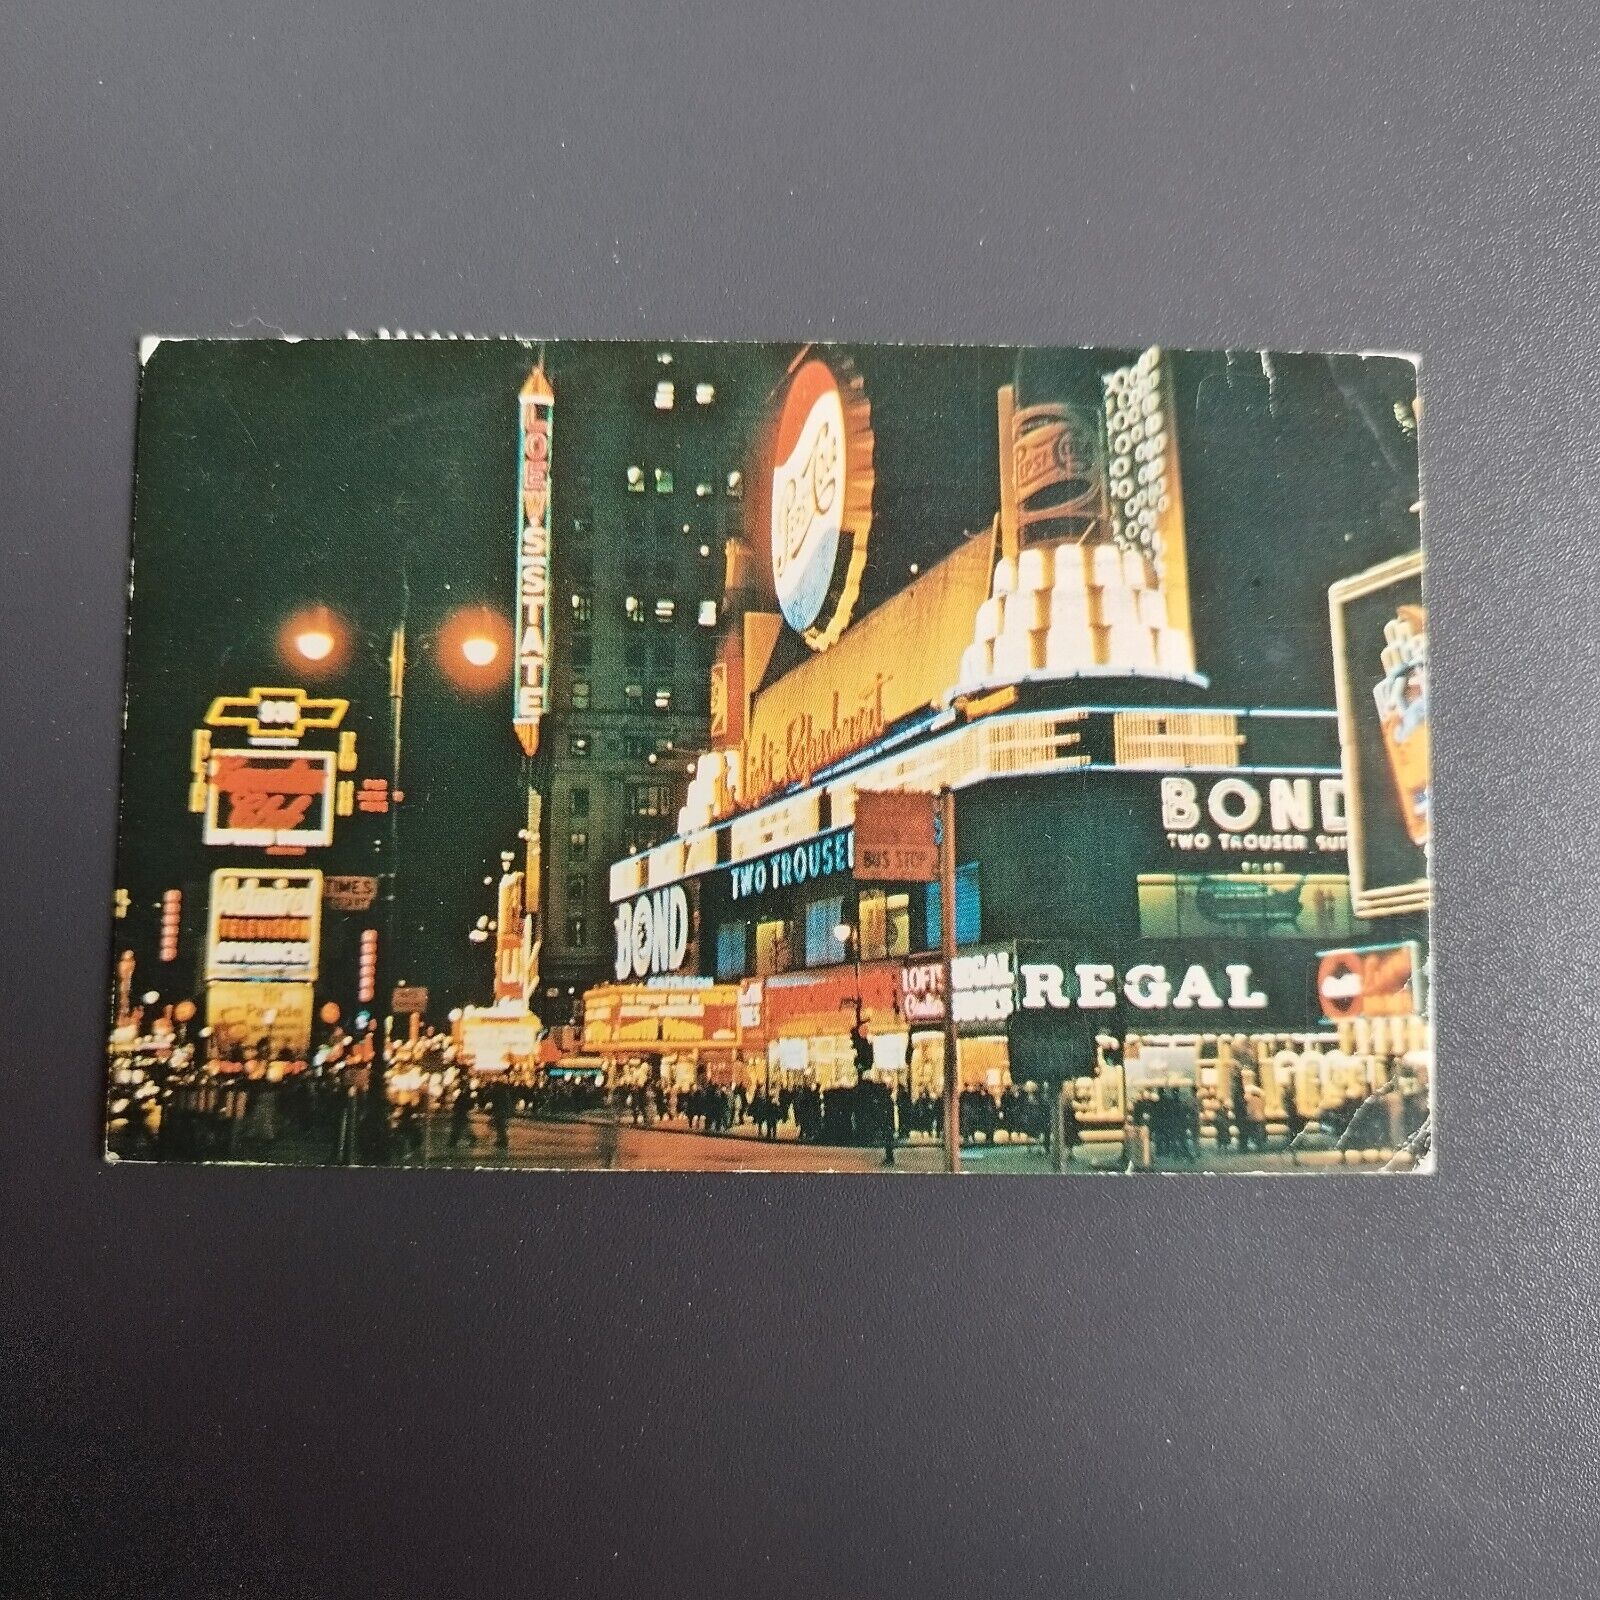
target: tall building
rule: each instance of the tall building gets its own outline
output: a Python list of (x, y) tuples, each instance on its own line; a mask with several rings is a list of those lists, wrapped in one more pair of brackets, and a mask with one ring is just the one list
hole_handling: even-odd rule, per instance
[(555, 395), (552, 464), (550, 699), (532, 779), (543, 795), (542, 945), (537, 1009), (550, 1024), (566, 1022), (585, 987), (612, 975), (612, 935), (607, 876), (611, 862), (645, 851), (673, 833), (695, 757), (707, 744), (709, 668), (722, 595), (726, 544), (742, 529), (745, 459), (758, 417), (789, 352), (757, 346), (619, 343), (552, 345), (546, 368)]

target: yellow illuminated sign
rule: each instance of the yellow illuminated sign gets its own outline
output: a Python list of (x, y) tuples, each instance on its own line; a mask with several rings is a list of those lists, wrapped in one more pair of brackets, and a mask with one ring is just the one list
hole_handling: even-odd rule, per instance
[(253, 687), (246, 696), (216, 696), (203, 719), (209, 727), (243, 728), (251, 740), (297, 741), (313, 730), (338, 728), (347, 712), (349, 701), (341, 698), (314, 698), (300, 688)]

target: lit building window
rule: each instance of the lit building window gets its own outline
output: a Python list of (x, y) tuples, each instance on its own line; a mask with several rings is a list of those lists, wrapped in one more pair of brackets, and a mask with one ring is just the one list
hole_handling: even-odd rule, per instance
[(571, 686), (571, 705), (574, 710), (588, 710), (590, 706), (590, 683), (586, 680), (574, 680)]
[(568, 739), (569, 756), (576, 758), (588, 758), (591, 748), (591, 740), (588, 734), (570, 733)]
[[(981, 898), (978, 862), (959, 865), (956, 876), (956, 900), (955, 933), (958, 946), (975, 943), (981, 938)], [(940, 888), (936, 882), (928, 886), (925, 904), (925, 948), (939, 948), (941, 934)]]
[(583, 860), (588, 857), (589, 837), (587, 831), (571, 831), (569, 835), (569, 860)]
[(630, 465), (627, 470), (627, 486), (630, 492), (640, 493), (644, 492), (645, 480), (643, 468), (637, 465)]
[(736, 499), (742, 498), (743, 479), (740, 471), (735, 470), (728, 473), (726, 481), (726, 492), (729, 498)]
[(806, 905), (805, 924), (805, 965), (810, 966), (831, 965), (844, 961), (847, 953), (846, 946), (837, 938), (835, 930), (842, 923), (843, 907), (842, 897), (835, 896), (810, 902)]
[(708, 558), (710, 555), (710, 545), (702, 543), (698, 549), (698, 553), (701, 558)]
[(735, 978), (744, 976), (748, 936), (748, 924), (741, 921), (722, 925), (718, 928), (716, 942), (716, 974), (719, 979)]
[(673, 356), (670, 351), (664, 350), (657, 353), (657, 359), (660, 364), (664, 366), (670, 366), (673, 361)]
[(697, 620), (700, 626), (709, 628), (715, 626), (717, 622), (717, 602), (713, 599), (703, 599), (699, 605)]
[(643, 684), (637, 683), (628, 683), (624, 690), (625, 700), (631, 704), (642, 705), (644, 696)]
[(571, 596), (571, 603), (574, 625), (578, 627), (588, 627), (592, 620), (592, 597), (585, 591), (576, 591)]
[(625, 614), (630, 621), (638, 623), (644, 621), (646, 616), (645, 606), (639, 597), (629, 594), (625, 599)]
[(654, 613), (657, 621), (665, 623), (673, 620), (676, 608), (674, 599), (663, 597), (656, 600), (654, 606)]
[(656, 492), (660, 494), (671, 494), (674, 490), (674, 480), (672, 470), (658, 467), (654, 471), (654, 479)]
[(909, 895), (903, 891), (891, 893), (881, 890), (864, 890), (859, 896), (857, 921), (860, 932), (862, 958), (873, 960), (907, 955), (910, 949), (910, 920)]
[(654, 708), (659, 711), (670, 711), (672, 704), (673, 690), (669, 687), (664, 686), (655, 688), (654, 695)]
[(696, 402), (703, 406), (711, 404), (715, 398), (715, 386), (708, 382), (701, 382), (696, 385), (695, 396)]
[(667, 784), (632, 784), (627, 786), (627, 803), (630, 816), (637, 818), (656, 819), (668, 817), (671, 806), (671, 794)]
[(789, 933), (788, 926), (783, 920), (772, 920), (756, 923), (756, 973), (763, 976), (788, 969), (790, 962)]
[(568, 916), (566, 920), (566, 938), (568, 946), (583, 947), (587, 942), (587, 921), (583, 914), (579, 913)]
[(696, 489), (696, 494), (697, 498), (704, 499), (709, 498), (712, 492), (712, 485), (708, 482), (697, 482)]
[(657, 383), (654, 394), (654, 408), (660, 411), (672, 410), (675, 402), (675, 386), (671, 381), (663, 380)]

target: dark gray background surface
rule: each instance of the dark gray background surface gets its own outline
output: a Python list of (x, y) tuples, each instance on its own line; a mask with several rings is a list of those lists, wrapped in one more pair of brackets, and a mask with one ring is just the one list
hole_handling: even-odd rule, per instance
[[(3, 1491), (13, 1539), (0, 1561), (17, 1593), (44, 1595), (1590, 1595), (1597, 1591), (1596, 768), (1596, 32), (1589, 4), (1249, 3), (574, 5), (313, 3), (12, 4), (0, 10), (0, 620), (4, 1250)], [(579, 335), (794, 336), (1412, 349), (1423, 353), (1439, 808), (1440, 1175), (1431, 1180), (972, 1182), (104, 1169), (96, 1163), (137, 334), (382, 326)]]

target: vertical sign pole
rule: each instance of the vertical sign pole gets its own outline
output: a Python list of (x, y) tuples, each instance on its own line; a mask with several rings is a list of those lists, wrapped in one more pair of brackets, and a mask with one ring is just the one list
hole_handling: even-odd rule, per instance
[(952, 1174), (961, 1171), (959, 1113), (960, 1084), (957, 1027), (954, 1012), (953, 960), (956, 952), (955, 906), (956, 896), (955, 798), (953, 790), (945, 788), (938, 794), (940, 912), (941, 951), (944, 994), (944, 1127), (947, 1167)]

